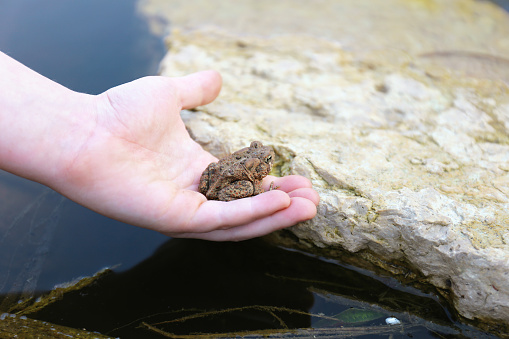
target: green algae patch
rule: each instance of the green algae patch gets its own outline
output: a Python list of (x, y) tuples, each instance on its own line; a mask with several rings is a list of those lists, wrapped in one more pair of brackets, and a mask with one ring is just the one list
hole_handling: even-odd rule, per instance
[(332, 327), (337, 326), (344, 323), (355, 324), (363, 323), (375, 320), (380, 318), (386, 315), (384, 313), (366, 309), (351, 308), (331, 317), (335, 320), (327, 319), (323, 319), (317, 322), (313, 327)]
[(70, 292), (81, 290), (85, 287), (90, 285), (102, 277), (112, 272), (112, 268), (106, 268), (101, 270), (90, 277), (81, 277), (68, 283), (58, 285), (48, 293), (37, 298), (32, 297), (28, 299), (20, 301), (9, 309), (9, 313), (13, 313), (17, 315), (26, 315), (34, 313), (57, 301), (62, 299), (64, 295)]
[(32, 314), (42, 310), (49, 305), (61, 300), (67, 293), (80, 290), (92, 284), (104, 276), (112, 272), (111, 268), (106, 268), (89, 277), (81, 277), (70, 282), (58, 285), (48, 293), (36, 298), (34, 297), (19, 301), (15, 304), (11, 306), (8, 312), (0, 314), (0, 337), (3, 338), (71, 338), (112, 338), (95, 332), (90, 332), (82, 329), (78, 329), (29, 318), (26, 315)]
[(5, 339), (16, 338), (36, 338), (43, 339), (50, 338), (55, 339), (66, 338), (112, 338), (93, 332), (67, 327), (33, 319), (28, 318), (24, 316), (17, 316), (14, 314), (4, 313), (0, 315), (0, 337)]

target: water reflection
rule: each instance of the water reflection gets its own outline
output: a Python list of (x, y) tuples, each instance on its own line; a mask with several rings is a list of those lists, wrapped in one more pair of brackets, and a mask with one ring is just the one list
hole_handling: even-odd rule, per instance
[(52, 240), (60, 218), (63, 204), (65, 199), (49, 189), (43, 187), (40, 194), (9, 222), (3, 221), (0, 226), (2, 233), (0, 240), (0, 266), (3, 273), (0, 277), (0, 291), (11, 293), (0, 304), (0, 310), (6, 309), (17, 300), (18, 296), (12, 293), (21, 292), (21, 298), (29, 298), (33, 296), (51, 246)]

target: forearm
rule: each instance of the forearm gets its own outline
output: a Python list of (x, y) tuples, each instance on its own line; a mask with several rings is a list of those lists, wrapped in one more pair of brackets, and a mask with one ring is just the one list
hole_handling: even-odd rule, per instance
[(54, 82), (35, 72), (6, 55), (0, 51), (0, 168), (20, 176), (49, 185), (60, 178), (68, 162), (79, 146), (80, 140), (86, 140), (87, 136), (93, 129), (94, 119), (90, 119), (90, 115), (94, 110), (92, 96), (74, 92)]

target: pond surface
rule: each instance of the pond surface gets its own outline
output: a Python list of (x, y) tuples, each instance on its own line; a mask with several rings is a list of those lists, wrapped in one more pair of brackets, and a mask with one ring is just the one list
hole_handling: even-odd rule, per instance
[[(116, 0), (106, 2), (98, 0), (69, 2), (64, 0), (36, 1), (0, 1), (0, 50), (47, 77), (74, 90), (94, 94), (100, 93), (109, 88), (143, 76), (156, 74), (159, 62), (165, 50), (162, 39), (151, 35), (144, 20), (135, 13), (135, 1)], [(2, 171), (0, 177), (0, 293), (19, 291), (20, 285), (12, 286), (13, 281), (22, 274), (31, 276), (33, 287), (38, 290), (49, 290), (56, 284), (84, 275), (91, 275), (104, 266), (120, 264), (119, 270), (126, 270), (149, 255), (168, 238), (160, 234), (124, 224), (102, 216), (82, 207), (42, 186)], [(37, 251), (43, 251), (37, 274), (27, 267)]]
[[(357, 337), (403, 337), (426, 338), (434, 336), (458, 337), (487, 336), (455, 321), (444, 306), (432, 295), (400, 286), (390, 279), (364, 275), (350, 268), (292, 251), (271, 247), (257, 240), (234, 244), (170, 239), (157, 233), (121, 223), (92, 212), (43, 186), (0, 171), (0, 314), (10, 311), (19, 300), (42, 295), (57, 285), (85, 276), (90, 276), (105, 267), (113, 267), (112, 272), (101, 277), (95, 282), (28, 316), (37, 319), (123, 338), (162, 337), (156, 330), (175, 334), (250, 331), (315, 327), (325, 329), (316, 336), (331, 336), (331, 327), (335, 332), (334, 337), (345, 335)], [(74, 90), (94, 94), (142, 76), (156, 74), (158, 64), (165, 52), (162, 38), (151, 34), (144, 19), (137, 15), (135, 0), (92, 1), (40, 0), (0, 1), (0, 50), (42, 74)], [(406, 325), (389, 328), (385, 320), (392, 314)], [(291, 335), (305, 337), (312, 334), (302, 330)]]

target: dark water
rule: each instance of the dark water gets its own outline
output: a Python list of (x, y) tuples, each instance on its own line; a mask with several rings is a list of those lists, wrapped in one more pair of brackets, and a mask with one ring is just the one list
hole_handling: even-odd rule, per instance
[(39, 0), (1, 1), (0, 2), (0, 49), (31, 68), (56, 81), (74, 90), (96, 94), (116, 85), (150, 74), (156, 73), (158, 63), (164, 52), (163, 45), (159, 38), (150, 36), (146, 22), (135, 14), (135, 0), (116, 0), (102, 1), (98, 0), (76, 1), (54, 0), (45, 1)]
[[(161, 338), (143, 322), (165, 331), (180, 334), (264, 330), (262, 329), (353, 326), (360, 332), (343, 332), (351, 337), (378, 338), (485, 337), (483, 333), (456, 322), (437, 298), (410, 288), (404, 288), (388, 279), (367, 276), (342, 266), (292, 251), (271, 247), (257, 240), (234, 244), (186, 240), (171, 240), (159, 234), (114, 221), (86, 209), (37, 184), (0, 171), (0, 315), (19, 300), (41, 295), (58, 284), (95, 273), (104, 267), (116, 266), (112, 272), (79, 291), (74, 292), (28, 317), (125, 338)], [(79, 1), (57, 0), (32, 0), (0, 1), (0, 49), (40, 73), (74, 90), (95, 94), (114, 86), (143, 76), (155, 74), (164, 50), (161, 37), (152, 36), (145, 21), (136, 15), (135, 2), (130, 0), (95, 0)], [(386, 330), (385, 318), (395, 315), (406, 325)], [(341, 314), (339, 322), (324, 321), (319, 314), (331, 316)], [(356, 319), (346, 318), (345, 310), (358, 310)]]
[[(47, 77), (77, 91), (95, 94), (117, 85), (147, 75), (156, 74), (158, 63), (165, 52), (161, 38), (150, 35), (146, 22), (135, 14), (135, 1), (117, 0), (104, 1), (98, 0), (76, 1), (58, 0), (0, 1), (0, 50)], [(40, 275), (32, 279), (37, 289), (51, 289), (55, 284), (93, 273), (105, 266), (121, 264), (119, 269), (126, 270), (152, 253), (167, 238), (157, 233), (120, 223), (92, 212), (64, 198), (58, 197), (42, 186), (14, 176), (5, 172), (0, 172), (0, 294), (17, 289), (11, 285), (40, 246), (47, 249), (38, 269)], [(45, 244), (26, 236), (35, 232), (39, 238), (46, 233)], [(35, 274), (27, 271), (26, 276)], [(53, 213), (53, 217), (45, 220)]]
[[(323, 313), (329, 315), (338, 314), (352, 307), (369, 309), (375, 303), (382, 307), (376, 309), (379, 314), (360, 324), (364, 327), (374, 329), (384, 325), (387, 316), (394, 315), (408, 324), (408, 328), (394, 330), (392, 334), (396, 337), (428, 338), (431, 332), (446, 335), (458, 334), (460, 330), (453, 330), (446, 310), (432, 298), (417, 291), (413, 293), (402, 293), (375, 279), (345, 268), (299, 253), (272, 247), (255, 240), (242, 243), (217, 243), (195, 240), (172, 240), (164, 245), (152, 256), (129, 271), (107, 275), (96, 283), (77, 292), (70, 293), (62, 300), (33, 315), (38, 318), (57, 323), (64, 323), (73, 327), (91, 329), (117, 337), (126, 338), (160, 338), (158, 334), (143, 327), (143, 321), (171, 333), (184, 334), (191, 332), (218, 333), (279, 328), (304, 328), (312, 326), (333, 326), (338, 324), (309, 315)], [(224, 312), (185, 320), (185, 316), (202, 314), (215, 311)], [(463, 327), (463, 334), (476, 334)], [(388, 337), (375, 334), (366, 337)], [(410, 316), (418, 312), (422, 318)]]

